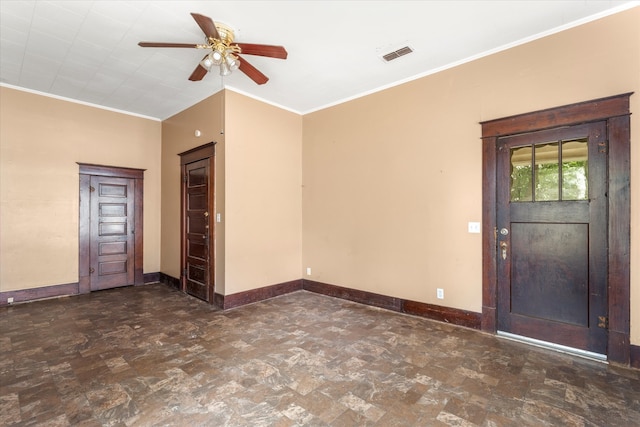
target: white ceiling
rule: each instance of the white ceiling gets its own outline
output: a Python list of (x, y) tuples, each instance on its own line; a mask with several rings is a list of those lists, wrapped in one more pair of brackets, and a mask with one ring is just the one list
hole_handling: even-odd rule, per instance
[[(563, 29), (612, 13), (640, 5), (638, 1), (561, 0), (459, 1), (73, 1), (1, 0), (0, 5), (0, 82), (4, 85), (58, 96), (157, 119), (164, 119), (192, 105), (225, 87), (272, 104), (303, 114), (391, 86)], [(198, 49), (142, 48), (136, 44), (140, 41), (203, 43), (204, 35), (191, 16), (192, 11), (231, 26), (236, 32), (236, 42), (284, 45), (290, 55), (284, 60), (247, 55), (246, 59), (271, 79), (260, 87), (238, 70), (223, 80), (217, 73), (210, 73), (199, 83), (187, 79), (204, 54)], [(379, 56), (408, 44), (416, 51), (387, 64)]]

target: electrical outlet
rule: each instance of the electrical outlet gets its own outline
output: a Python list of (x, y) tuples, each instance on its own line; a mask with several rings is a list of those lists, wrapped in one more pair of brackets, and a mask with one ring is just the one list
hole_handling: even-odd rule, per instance
[(437, 288), (437, 298), (440, 299), (444, 299), (444, 290), (441, 288)]
[(12, 297), (8, 297), (7, 299), (7, 303), (10, 304), (12, 304), (14, 302), (14, 298)]
[(307, 267), (306, 270), (306, 274), (309, 276), (311, 276), (312, 272), (311, 274), (311, 267)]

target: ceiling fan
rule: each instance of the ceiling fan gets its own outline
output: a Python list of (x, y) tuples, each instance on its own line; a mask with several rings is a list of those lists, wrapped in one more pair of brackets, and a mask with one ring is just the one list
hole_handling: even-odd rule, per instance
[(247, 43), (234, 43), (234, 34), (232, 29), (224, 24), (216, 23), (209, 17), (195, 13), (190, 13), (206, 36), (204, 44), (173, 43), (157, 42), (138, 42), (139, 46), (146, 47), (193, 48), (211, 50), (201, 61), (190, 76), (188, 80), (195, 81), (202, 80), (207, 73), (217, 66), (220, 71), (220, 75), (225, 76), (238, 69), (244, 73), (256, 83), (260, 85), (264, 84), (270, 79), (244, 59), (239, 54), (256, 55), (281, 59), (287, 59), (287, 51), (281, 46)]

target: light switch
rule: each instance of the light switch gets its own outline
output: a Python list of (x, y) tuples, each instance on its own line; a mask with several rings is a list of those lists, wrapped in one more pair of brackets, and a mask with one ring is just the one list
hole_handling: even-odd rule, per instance
[(468, 222), (468, 232), (471, 233), (481, 233), (481, 226), (480, 222)]

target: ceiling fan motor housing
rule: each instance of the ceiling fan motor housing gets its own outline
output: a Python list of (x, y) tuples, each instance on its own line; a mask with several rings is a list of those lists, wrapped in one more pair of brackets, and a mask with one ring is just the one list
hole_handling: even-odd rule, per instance
[[(220, 37), (219, 40), (223, 43), (228, 46), (234, 41), (234, 31), (228, 26), (224, 24), (216, 22), (215, 25), (216, 28)], [(209, 43), (216, 39), (212, 37), (208, 37)]]

